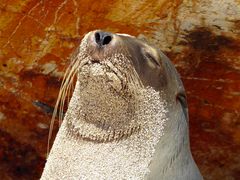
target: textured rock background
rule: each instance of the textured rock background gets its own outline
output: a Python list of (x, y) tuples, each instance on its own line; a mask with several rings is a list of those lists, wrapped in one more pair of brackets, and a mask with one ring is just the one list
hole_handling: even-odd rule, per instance
[(90, 0), (0, 0), (0, 179), (39, 179), (45, 162), (50, 115), (45, 114), (33, 105), (32, 101), (39, 100), (54, 106), (64, 70), (68, 63), (70, 54), (79, 43), (84, 34), (90, 30), (101, 29), (116, 32), (128, 33), (136, 36), (143, 35), (167, 54), (175, 64), (183, 79), (187, 92), (190, 111), (191, 145), (193, 154), (202, 172), (206, 179), (240, 179), (240, 0), (234, 0), (145, 0), (141, 1), (135, 0), (104, 0), (100, 1)]

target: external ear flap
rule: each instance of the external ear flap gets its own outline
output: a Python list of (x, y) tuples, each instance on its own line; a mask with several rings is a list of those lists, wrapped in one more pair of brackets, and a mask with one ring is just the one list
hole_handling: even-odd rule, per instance
[(139, 34), (137, 37), (137, 39), (138, 39), (146, 43), (148, 43), (147, 39), (143, 34)]
[[(48, 115), (51, 115), (52, 116), (54, 111), (54, 107), (47, 104), (43, 102), (37, 100), (32, 102), (34, 106), (38, 108), (42, 111)], [(63, 112), (63, 117), (65, 114), (65, 112)], [(60, 118), (59, 114), (58, 115)]]
[(187, 122), (188, 124), (188, 107), (185, 93), (178, 93), (176, 97), (176, 100), (180, 103), (184, 114)]
[(37, 100), (35, 101), (33, 101), (33, 105), (41, 109), (41, 111), (46, 112), (44, 113), (48, 114), (52, 115), (54, 110), (54, 107), (51, 106), (47, 104)]

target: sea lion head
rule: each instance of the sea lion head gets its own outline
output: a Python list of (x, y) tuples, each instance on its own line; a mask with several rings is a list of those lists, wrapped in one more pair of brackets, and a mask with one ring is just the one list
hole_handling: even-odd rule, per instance
[[(144, 113), (142, 108), (150, 100), (144, 99), (146, 95), (142, 94), (144, 89), (149, 88), (154, 90), (157, 100), (160, 92), (164, 93), (166, 89), (169, 89), (168, 82), (171, 78), (168, 74), (166, 64), (162, 60), (163, 56), (159, 50), (150, 45), (146, 42), (138, 39), (136, 37), (124, 34), (116, 34), (98, 30), (87, 33), (84, 37), (72, 60), (71, 64), (66, 72), (55, 109), (55, 116), (57, 107), (60, 105), (60, 111), (62, 111), (66, 95), (71, 87), (75, 75), (77, 75), (77, 81), (73, 95), (67, 112), (65, 118), (67, 122), (69, 130), (72, 134), (88, 141), (101, 142), (107, 142), (129, 137), (130, 135), (139, 131), (144, 123), (139, 116), (139, 112)], [(150, 114), (155, 111), (161, 111), (152, 107)], [(147, 114), (147, 109), (144, 110)]]
[[(87, 60), (85, 62), (91, 65), (95, 64), (99, 64), (108, 67), (110, 71), (109, 78), (116, 82), (113, 84), (115, 89), (119, 91), (130, 83), (146, 86), (144, 87), (149, 86), (159, 90), (160, 84), (165, 82), (159, 79), (163, 70), (161, 65), (161, 61), (158, 49), (150, 45), (146, 42), (140, 40), (133, 36), (125, 34), (115, 34), (108, 32), (104, 32), (100, 30), (96, 30), (88, 33), (83, 39), (79, 49), (81, 61)], [(111, 74), (114, 73), (117, 77), (110, 77), (115, 75)], [(117, 80), (121, 80), (118, 83)], [(119, 83), (120, 83), (121, 81), (121, 87)]]

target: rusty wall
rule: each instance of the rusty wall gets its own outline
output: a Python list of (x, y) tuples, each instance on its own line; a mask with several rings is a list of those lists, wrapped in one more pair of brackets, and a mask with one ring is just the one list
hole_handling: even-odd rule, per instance
[(51, 117), (35, 107), (32, 102), (38, 100), (54, 106), (64, 70), (69, 62), (69, 56), (86, 32), (96, 29), (102, 29), (114, 32), (128, 33), (137, 36), (144, 36), (151, 42), (163, 50), (172, 60), (181, 74), (187, 92), (190, 112), (190, 131), (192, 152), (202, 172), (206, 179), (240, 179), (240, 173), (240, 27), (240, 0), (151, 0), (104, 0), (100, 1), (86, 0), (0, 0), (0, 175), (1, 179), (36, 179), (40, 177), (45, 160), (49, 122)]

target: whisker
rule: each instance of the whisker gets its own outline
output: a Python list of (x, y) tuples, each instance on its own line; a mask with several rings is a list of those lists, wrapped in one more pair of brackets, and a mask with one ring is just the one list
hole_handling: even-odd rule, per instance
[[(77, 72), (78, 68), (80, 68), (89, 61), (86, 59), (80, 62), (79, 59), (79, 57), (75, 57), (71, 62), (71, 63), (64, 74), (63, 80), (61, 85), (59, 93), (56, 104), (55, 105), (53, 113), (50, 124), (48, 140), (47, 151), (47, 157), (48, 155), (50, 146), (50, 142), (52, 135), (53, 128), (55, 119), (59, 111), (59, 126), (62, 123), (64, 114), (64, 108), (66, 96), (69, 94), (69, 87), (73, 87), (73, 84), (74, 78)], [(58, 109), (59, 106), (59, 110)], [(68, 101), (69, 103), (69, 100)]]

